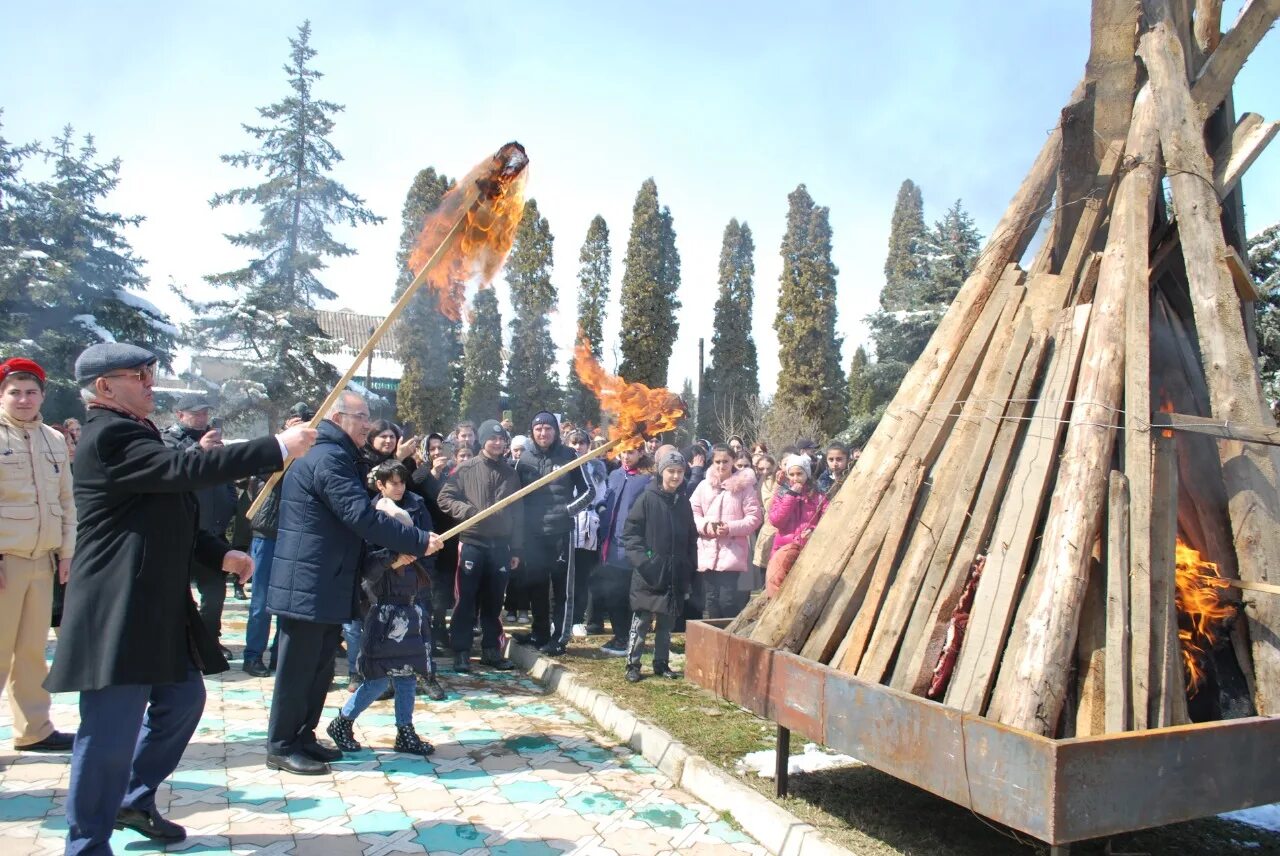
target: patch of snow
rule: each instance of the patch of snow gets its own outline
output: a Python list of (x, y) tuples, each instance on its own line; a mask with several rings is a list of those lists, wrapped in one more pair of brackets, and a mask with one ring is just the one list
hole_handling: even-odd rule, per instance
[(90, 332), (99, 337), (102, 342), (115, 342), (116, 340), (112, 333), (99, 325), (95, 316), (90, 314), (75, 315), (71, 320), (79, 323)]
[(1280, 832), (1280, 803), (1276, 803), (1222, 814), (1219, 817), (1270, 831)]
[(21, 258), (37, 260), (43, 260), (49, 258), (48, 254), (39, 250), (28, 249), (21, 252), (18, 256)]
[[(801, 754), (788, 756), (788, 774), (808, 772), (851, 766), (861, 766), (862, 762), (850, 756), (828, 752), (813, 743), (806, 743)], [(764, 750), (746, 754), (734, 764), (740, 775), (752, 772), (761, 777), (773, 779), (775, 771), (775, 750)]]
[(116, 289), (116, 297), (122, 303), (139, 311), (148, 324), (154, 329), (175, 338), (180, 336), (179, 328), (168, 322), (168, 316), (154, 304), (144, 298), (123, 289)]

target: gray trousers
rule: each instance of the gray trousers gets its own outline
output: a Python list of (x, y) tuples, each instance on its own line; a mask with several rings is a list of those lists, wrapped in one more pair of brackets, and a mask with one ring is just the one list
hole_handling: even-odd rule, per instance
[(671, 635), (675, 617), (666, 613), (656, 613), (645, 610), (636, 610), (633, 614), (630, 630), (627, 654), (628, 665), (639, 666), (647, 635), (656, 623), (654, 647), (654, 658), (655, 670), (660, 664), (665, 665), (669, 662)]

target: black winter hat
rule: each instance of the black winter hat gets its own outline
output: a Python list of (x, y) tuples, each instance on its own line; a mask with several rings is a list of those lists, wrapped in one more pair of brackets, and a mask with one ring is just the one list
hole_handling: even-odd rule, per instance
[(509, 434), (499, 421), (492, 419), (487, 419), (480, 426), (477, 433), (477, 443), (482, 446), (490, 437), (499, 436), (505, 441), (509, 442), (510, 438)]

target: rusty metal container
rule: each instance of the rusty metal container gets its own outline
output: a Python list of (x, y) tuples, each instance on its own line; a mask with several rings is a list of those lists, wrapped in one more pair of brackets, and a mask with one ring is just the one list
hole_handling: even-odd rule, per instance
[(1054, 740), (833, 670), (827, 666), (726, 633), (719, 622), (688, 622), (686, 674), (694, 683), (783, 727), (1053, 846), (1203, 817), (1280, 800), (1280, 718), (1257, 717), (1092, 737)]

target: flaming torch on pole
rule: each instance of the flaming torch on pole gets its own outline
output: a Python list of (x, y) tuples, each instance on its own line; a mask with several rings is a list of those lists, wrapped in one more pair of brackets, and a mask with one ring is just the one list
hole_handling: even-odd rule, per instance
[[(674, 429), (687, 414), (687, 405), (680, 397), (663, 388), (655, 389), (608, 374), (596, 360), (587, 341), (580, 337), (575, 349), (575, 371), (580, 379), (599, 399), (602, 410), (614, 419), (609, 431), (609, 442), (542, 477), (458, 524), (440, 535), (443, 541), (464, 532), (487, 518), (504, 510), (531, 493), (583, 466), (590, 461), (611, 453), (639, 448), (647, 438)], [(403, 555), (394, 564), (399, 567), (413, 561), (416, 557)]]
[[(424, 283), (430, 283), (438, 295), (441, 312), (452, 320), (460, 318), (468, 283), (476, 281), (483, 287), (497, 273), (510, 249), (523, 212), (523, 194), (528, 156), (519, 142), (508, 143), (476, 167), (445, 195), (437, 209), (428, 216), (409, 260), (409, 268), (418, 270), (413, 280), (353, 360), (352, 364), (325, 398), (308, 425), (313, 428), (324, 418), (379, 342)], [(250, 519), (260, 509), (293, 461), (292, 456), (284, 461), (281, 470), (271, 476), (246, 513)]]

